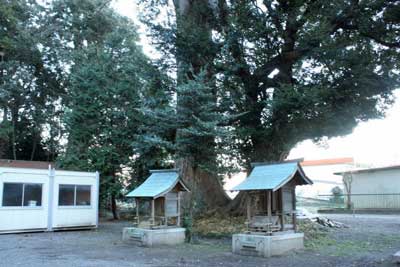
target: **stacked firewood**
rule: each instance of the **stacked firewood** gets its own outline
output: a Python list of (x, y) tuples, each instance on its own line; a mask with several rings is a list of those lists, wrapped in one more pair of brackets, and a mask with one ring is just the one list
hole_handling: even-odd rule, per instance
[(322, 217), (313, 217), (315, 218), (311, 218), (311, 221), (319, 224), (326, 227), (337, 228), (348, 228), (348, 226), (340, 222), (334, 221), (330, 219)]

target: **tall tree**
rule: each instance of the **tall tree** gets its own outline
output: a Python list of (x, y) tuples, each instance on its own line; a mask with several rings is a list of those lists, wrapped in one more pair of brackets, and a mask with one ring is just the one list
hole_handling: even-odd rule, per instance
[[(158, 47), (165, 55), (163, 64), (167, 65), (169, 70), (176, 70), (176, 85), (174, 91), (177, 99), (175, 112), (171, 112), (169, 121), (174, 121), (174, 123), (167, 125), (170, 129), (174, 127), (174, 158), (177, 166), (180, 170), (183, 177), (192, 188), (194, 200), (199, 206), (204, 208), (216, 205), (226, 205), (229, 201), (221, 186), (221, 179), (226, 172), (228, 163), (220, 158), (222, 154), (229, 155), (231, 151), (226, 151), (226, 143), (232, 140), (226, 125), (229, 118), (218, 102), (219, 94), (217, 87), (217, 80), (214, 62), (220, 48), (213, 39), (213, 30), (216, 25), (215, 13), (218, 8), (210, 1), (173, 1), (173, 6), (168, 8), (168, 1), (159, 1), (160, 6), (155, 6), (153, 1), (148, 1), (146, 7), (147, 13), (144, 21), (150, 28), (159, 45)], [(172, 14), (173, 22), (164, 27), (163, 22), (155, 24), (149, 21), (160, 21), (154, 17), (159, 14), (160, 9), (167, 8), (160, 13)]]
[[(251, 161), (273, 161), (284, 160), (293, 146), (306, 139), (318, 140), (322, 138), (349, 134), (359, 121), (382, 117), (386, 109), (392, 102), (392, 92), (399, 84), (399, 1), (382, 1), (356, 0), (330, 1), (323, 0), (313, 1), (301, 0), (255, 1), (240, 0), (236, 1), (217, 0), (213, 1), (173, 1), (173, 7), (166, 1), (143, 1), (149, 5), (144, 16), (160, 49), (175, 59), (167, 61), (177, 70), (177, 86), (190, 82), (202, 69), (207, 72), (207, 81), (215, 81), (215, 102), (226, 112), (235, 115), (236, 119), (230, 120), (230, 125), (235, 131), (237, 139), (230, 146), (239, 151), (237, 160), (246, 169)], [(212, 195), (218, 195), (220, 191), (215, 187), (204, 194), (203, 200)], [(161, 22), (154, 16), (170, 14), (169, 20)], [(185, 108), (178, 94), (177, 111)], [(205, 177), (192, 175), (206, 184), (210, 181)], [(205, 146), (209, 147), (210, 143), (204, 142)]]
[(0, 135), (0, 156), (6, 158), (32, 160), (49, 160), (54, 159), (56, 153), (45, 148), (50, 143), (42, 134), (50, 117), (55, 113), (50, 112), (54, 107), (54, 103), (62, 89), (57, 76), (57, 70), (53, 69), (46, 60), (42, 49), (44, 41), (41, 37), (39, 29), (39, 15), (42, 9), (35, 1), (23, 0), (15, 1), (1, 1), (0, 6), (0, 108), (2, 114), (0, 122), (2, 129)]
[(384, 111), (392, 102), (391, 92), (399, 85), (398, 67), (399, 61), (399, 34), (398, 30), (399, 22), (392, 14), (399, 8), (395, 1), (265, 1), (261, 4), (250, 1), (235, 1), (229, 8), (229, 15), (225, 22), (226, 39), (227, 47), (225, 57), (230, 59), (226, 62), (225, 82), (230, 85), (230, 92), (235, 95), (233, 112), (247, 112), (235, 123), (243, 141), (239, 148), (249, 161), (272, 161), (285, 159), (292, 147), (305, 139), (316, 139), (349, 134), (359, 121), (382, 117)]
[(107, 19), (112, 22), (112, 31), (104, 34), (103, 38), (83, 45), (80, 49), (76, 49), (73, 53), (71, 70), (66, 103), (65, 126), (68, 133), (68, 141), (66, 152), (61, 161), (63, 167), (84, 170), (99, 170), (102, 178), (100, 191), (101, 199), (103, 203), (110, 199), (114, 218), (118, 219), (116, 199), (120, 196), (125, 182), (118, 173), (122, 172), (123, 167), (129, 166), (134, 155), (132, 144), (136, 139), (140, 127), (145, 119), (140, 111), (146, 92), (159, 89), (153, 87), (156, 83), (158, 72), (150, 63), (137, 44), (138, 38), (134, 25), (127, 19), (109, 11), (109, 7), (104, 7), (104, 12), (109, 13)]

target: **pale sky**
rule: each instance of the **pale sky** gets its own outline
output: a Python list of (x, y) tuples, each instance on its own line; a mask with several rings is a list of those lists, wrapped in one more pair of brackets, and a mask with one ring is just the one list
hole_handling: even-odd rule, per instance
[(353, 131), (353, 133), (344, 137), (333, 138), (327, 141), (329, 147), (325, 148), (319, 147), (310, 141), (305, 141), (295, 147), (291, 152), (289, 157), (294, 158), (305, 157), (305, 159), (313, 159), (337, 157), (350, 156), (354, 157), (355, 161), (359, 163), (369, 164), (377, 166), (400, 164), (400, 88), (395, 91), (396, 100), (393, 106), (388, 110), (385, 119), (373, 120), (360, 123)]
[[(393, 106), (388, 110), (387, 115), (384, 119), (376, 120), (360, 123), (354, 130), (352, 134), (344, 137), (333, 138), (327, 141), (325, 147), (320, 147), (314, 144), (310, 141), (305, 141), (297, 145), (290, 153), (289, 158), (321, 159), (325, 158), (344, 157), (352, 156), (357, 163), (366, 164), (377, 166), (400, 164), (400, 88), (395, 93), (396, 100)], [(114, 0), (112, 3), (113, 7), (121, 14), (130, 18), (137, 22), (138, 9), (135, 0)], [(150, 57), (154, 56), (154, 49), (149, 45), (149, 41), (146, 37), (143, 27), (139, 27), (139, 31), (141, 38), (141, 43), (145, 51)]]

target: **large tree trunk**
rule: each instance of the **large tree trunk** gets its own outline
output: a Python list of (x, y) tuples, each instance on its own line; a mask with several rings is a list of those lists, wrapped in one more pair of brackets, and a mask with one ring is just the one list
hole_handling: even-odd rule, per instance
[[(113, 219), (115, 220), (119, 220), (118, 205), (117, 207), (116, 196), (116, 192), (113, 188), (112, 190), (111, 193), (111, 210), (113, 215)], [(112, 186), (114, 187), (117, 182), (116, 179), (115, 175), (116, 171), (113, 171), (112, 176), (113, 177), (112, 182), (113, 183)]]
[(34, 131), (32, 134), (33, 138), (32, 147), (30, 158), (31, 161), (35, 160), (34, 159), (37, 146), (37, 139), (35, 135), (37, 134)]
[(229, 197), (223, 189), (222, 184), (217, 176), (192, 165), (188, 159), (182, 159), (177, 162), (177, 164), (185, 183), (190, 187), (191, 193), (186, 195), (183, 207), (189, 214), (191, 214), (206, 210), (211, 211), (222, 207), (226, 207), (231, 201)]
[[(201, 71), (207, 70), (207, 76), (211, 81), (215, 74), (212, 65), (216, 55), (209, 51), (215, 51), (215, 45), (212, 40), (212, 31), (218, 24), (218, 20), (224, 20), (224, 1), (201, 0), (197, 1), (183, 0), (174, 0), (177, 19), (177, 29), (176, 58), (178, 70), (178, 85), (186, 83), (188, 79), (191, 79)], [(263, 128), (261, 117), (265, 105), (260, 101), (259, 82), (253, 78), (250, 69), (243, 68), (240, 72), (246, 91), (247, 107), (254, 107), (240, 121), (242, 127), (253, 130), (258, 129), (255, 134), (250, 137), (252, 146), (249, 150), (242, 151), (248, 160), (248, 168), (250, 162), (260, 161), (267, 162), (284, 160), (287, 156), (290, 145), (284, 142), (284, 138), (279, 138), (281, 135), (280, 131), (284, 131), (284, 123), (280, 124), (281, 114), (275, 114), (277, 122), (274, 130), (266, 136), (261, 129)], [(197, 208), (224, 207), (229, 203), (229, 199), (223, 189), (216, 175), (200, 169), (196, 164), (197, 162), (188, 158), (184, 158), (177, 161), (177, 167), (181, 169), (182, 176), (193, 189), (192, 196), (195, 201), (191, 201)], [(291, 70), (293, 62), (288, 62), (280, 66), (280, 81), (284, 83), (291, 83)], [(229, 205), (231, 210), (243, 211), (245, 198), (241, 194)], [(289, 28), (284, 40), (285, 44), (285, 51), (293, 47), (294, 34)], [(238, 43), (238, 50), (232, 49), (233, 56), (238, 59), (243, 56)], [(202, 44), (194, 50), (186, 44)], [(180, 97), (178, 93), (178, 113), (180, 108)]]
[[(8, 134), (3, 133), (3, 135), (4, 136), (0, 137), (0, 158), (6, 158), (8, 147), (9, 142), (8, 139)], [(3, 117), (1, 122), (0, 123), (0, 127), (4, 127), (5, 124), (6, 126), (7, 120), (7, 109), (5, 106), (3, 109)], [(1, 75), (1, 71), (0, 73)]]
[(17, 156), (16, 141), (16, 136), (17, 118), (18, 110), (16, 107), (12, 109), (12, 125), (11, 142), (13, 159), (16, 160), (17, 160)]
[[(176, 53), (178, 86), (184, 84), (189, 80), (194, 79), (201, 71), (206, 71), (206, 77), (211, 81), (214, 75), (213, 70), (213, 62), (216, 54), (214, 45), (212, 39), (212, 26), (216, 10), (215, 1), (201, 0), (197, 1), (185, 0), (174, 0), (174, 4), (177, 18), (177, 34)], [(200, 168), (197, 164), (196, 160), (186, 156), (177, 160), (177, 167), (181, 170), (181, 175), (192, 191), (185, 203), (190, 206), (186, 207), (191, 214), (200, 210), (209, 209), (226, 206), (231, 201), (223, 189), (218, 176)], [(178, 111), (182, 108), (179, 93), (177, 97)], [(188, 44), (202, 44), (196, 49), (188, 46)], [(211, 152), (210, 158), (216, 158)], [(178, 133), (177, 137), (178, 141), (180, 137)], [(215, 143), (211, 139), (209, 143)]]
[(119, 216), (118, 211), (116, 200), (115, 193), (112, 193), (111, 200), (111, 210), (113, 215), (113, 219), (115, 220), (119, 220)]

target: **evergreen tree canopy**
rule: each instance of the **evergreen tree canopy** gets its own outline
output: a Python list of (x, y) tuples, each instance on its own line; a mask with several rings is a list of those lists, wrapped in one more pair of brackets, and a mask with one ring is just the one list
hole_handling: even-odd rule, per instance
[[(162, 78), (157, 69), (151, 65), (149, 61), (137, 44), (138, 38), (134, 25), (128, 20), (110, 11), (107, 6), (95, 16), (105, 16), (112, 27), (110, 32), (106, 32), (100, 37), (96, 35), (96, 41), (82, 40), (83, 44), (79, 49), (75, 49), (71, 57), (72, 64), (69, 77), (68, 94), (65, 99), (65, 127), (68, 134), (68, 142), (65, 155), (61, 159), (62, 167), (83, 170), (99, 171), (102, 175), (101, 184), (101, 195), (103, 203), (111, 196), (113, 208), (114, 217), (118, 218), (115, 208), (115, 199), (120, 196), (125, 183), (120, 175), (125, 167), (133, 167), (132, 175), (148, 170), (149, 164), (140, 165), (132, 159), (134, 155), (133, 144), (139, 134), (139, 129), (144, 123), (145, 118), (140, 110), (150, 93), (154, 93), (164, 88), (158, 86), (163, 83)], [(86, 11), (87, 16), (94, 16), (90, 9)], [(74, 11), (82, 15), (84, 10)]]
[[(174, 1), (174, 9), (170, 8), (167, 1), (143, 1), (147, 6), (145, 19), (154, 39), (166, 56), (174, 57), (178, 73), (184, 73), (191, 79), (191, 74), (206, 68), (210, 76), (215, 78), (219, 98), (213, 100), (232, 114), (243, 114), (231, 122), (239, 139), (231, 145), (237, 145), (245, 161), (266, 161), (284, 159), (292, 147), (303, 140), (345, 135), (351, 132), (358, 122), (381, 117), (392, 102), (392, 92), (399, 84), (399, 1), (298, 1), (283, 0), (279, 1)], [(170, 15), (168, 24), (162, 17), (165, 9), (174, 10)]]
[(220, 186), (220, 178), (234, 170), (233, 164), (249, 169), (250, 161), (282, 161), (296, 144), (306, 139), (316, 140), (349, 134), (359, 122), (382, 117), (393, 101), (392, 91), (400, 84), (400, 2), (395, 0), (278, 0), (274, 1), (210, 0), (139, 0), (144, 7), (141, 16), (157, 49), (163, 56), (153, 64), (142, 52), (135, 26), (112, 9), (108, 0), (56, 0), (46, 3), (29, 0), (3, 0), (0, 5), (0, 157), (14, 159), (55, 160), (59, 154), (63, 167), (84, 170), (99, 170), (102, 174), (102, 199), (111, 196), (115, 211), (116, 199), (125, 185), (119, 174), (125, 166), (129, 166), (133, 179), (131, 187), (147, 174), (149, 167), (170, 167), (175, 164), (188, 184), (195, 189), (191, 203), (207, 202), (205, 206), (224, 206), (229, 202)]
[[(192, 88), (192, 93), (181, 93), (177, 90), (177, 112), (192, 109), (192, 101), (179, 101), (187, 95), (195, 96), (200, 87), (204, 87), (212, 83), (214, 98), (208, 100), (224, 115), (232, 118), (226, 126), (235, 139), (230, 144), (231, 151), (239, 151), (235, 160), (248, 169), (251, 162), (284, 160), (295, 145), (306, 139), (319, 140), (323, 138), (349, 134), (360, 121), (381, 117), (392, 102), (392, 91), (399, 86), (399, 1), (377, 1), (361, 0), (327, 1), (323, 0), (233, 1), (222, 0), (212, 1), (197, 1), (183, 0), (170, 2), (142, 0), (145, 12), (143, 20), (151, 32), (152, 38), (163, 55), (163, 64), (176, 71), (177, 88)], [(183, 166), (187, 166), (187, 160), (195, 157), (200, 149), (214, 150), (207, 158), (216, 165), (215, 159), (219, 152), (214, 141), (220, 137), (215, 133), (201, 148), (195, 143), (190, 143), (198, 148), (183, 158)], [(195, 170), (193, 165), (182, 174), (188, 179), (193, 179), (207, 188), (211, 180)], [(207, 80), (196, 87), (189, 87), (204, 70)], [(217, 190), (206, 192), (212, 206), (215, 202), (215, 197), (222, 194)], [(194, 141), (186, 135), (176, 135), (176, 143)], [(185, 131), (195, 137), (193, 132)]]
[(358, 122), (381, 117), (386, 109), (392, 102), (392, 91), (399, 86), (399, 20), (393, 16), (399, 5), (392, 1), (264, 1), (263, 4), (245, 1), (236, 1), (230, 6), (225, 6), (228, 14), (224, 19), (224, 41), (227, 45), (222, 55), (229, 60), (220, 62), (224, 65), (224, 82), (235, 97), (233, 112), (249, 112), (236, 122), (236, 127), (242, 137), (241, 151), (250, 161), (259, 161), (284, 159), (294, 145), (306, 139), (316, 139), (349, 134)]
[(53, 133), (46, 137), (41, 134), (51, 125), (51, 118), (56, 112), (56, 102), (62, 92), (57, 70), (50, 67), (45, 56), (44, 45), (45, 41), (40, 34), (40, 16), (42, 9), (35, 1), (23, 0), (15, 1), (2, 1), (0, 5), (0, 50), (2, 54), (0, 58), (0, 108), (2, 116), (0, 134), (0, 157), (15, 159), (38, 160), (53, 160), (57, 153), (54, 149), (55, 145), (55, 135), (56, 127), (53, 127)]

